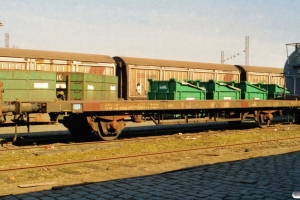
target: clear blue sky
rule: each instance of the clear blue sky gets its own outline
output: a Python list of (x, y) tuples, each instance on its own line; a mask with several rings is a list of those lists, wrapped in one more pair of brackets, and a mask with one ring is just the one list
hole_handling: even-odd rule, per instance
[(0, 20), (4, 25), (0, 30), (0, 47), (4, 47), (5, 41), (5, 33), (9, 33), (10, 41), (10, 47), (14, 46), (23, 49), (32, 49), (101, 54), (113, 56), (124, 56), (179, 60), (220, 63), (221, 50), (225, 52), (225, 57), (241, 52), (239, 56), (224, 63), (231, 64), (245, 64), (245, 56), (243, 52), (245, 45), (245, 36), (250, 36), (250, 65), (277, 67), (283, 67), (286, 59), (286, 43), (300, 42), (300, 28), (298, 20), (300, 4), (300, 0), (163, 0), (0, 0)]

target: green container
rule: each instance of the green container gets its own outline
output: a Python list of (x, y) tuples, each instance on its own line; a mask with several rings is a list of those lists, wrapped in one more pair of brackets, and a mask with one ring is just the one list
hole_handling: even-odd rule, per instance
[(118, 77), (114, 76), (103, 76), (103, 78), (102, 82), (105, 83), (118, 84)]
[(153, 79), (149, 79), (148, 81), (150, 82), (149, 91), (152, 92), (168, 92), (189, 91), (195, 91), (195, 88), (197, 88), (197, 90), (205, 90), (204, 88), (198, 87), (190, 83), (186, 82), (181, 82), (173, 78), (168, 81), (165, 80), (161, 81), (156, 81)]
[(149, 89), (150, 92), (171, 92), (176, 91), (176, 80), (174, 79), (170, 79), (170, 81), (156, 81), (153, 79), (149, 79), (150, 84)]
[(97, 85), (97, 76), (96, 74), (78, 73), (72, 73), (69, 75), (70, 83), (70, 87), (69, 85), (70, 90), (78, 90), (82, 91), (86, 90), (89, 91), (93, 90), (97, 91), (98, 90)]
[(198, 87), (193, 85), (189, 83), (181, 82), (175, 79), (170, 79), (170, 81), (156, 81), (153, 79), (149, 79), (149, 83), (150, 83), (148, 95), (148, 100), (205, 100), (206, 98), (206, 92), (204, 88)]
[(179, 92), (148, 92), (148, 100), (205, 100), (206, 98), (206, 93), (203, 91), (186, 92), (182, 91), (177, 91)]
[(69, 77), (70, 78), (70, 82), (97, 82), (97, 76), (96, 74), (80, 73), (71, 73)]
[(285, 95), (286, 94), (290, 94), (290, 93), (287, 88), (286, 88), (284, 92), (284, 87), (280, 86), (276, 84), (267, 84), (257, 83), (259, 84), (255, 84), (253, 85), (260, 87), (258, 88), (262, 88), (266, 90), (268, 94), (268, 99), (271, 99), (282, 98), (285, 91)]
[(234, 86), (240, 88), (242, 93), (241, 95), (242, 99), (251, 100), (255, 99), (256, 100), (266, 100), (268, 98), (268, 94), (266, 90), (263, 88), (261, 88), (246, 81), (242, 81), (239, 83), (234, 83)]
[(69, 83), (70, 96), (69, 99), (72, 100), (117, 100), (118, 98), (118, 77), (112, 76), (94, 74), (76, 73), (72, 73), (68, 75), (70, 80)]
[(16, 99), (20, 101), (54, 101), (56, 98), (56, 72), (35, 71), (13, 70), (1, 70), (0, 77), (0, 81), (2, 81), (4, 85), (3, 86), (4, 93), (3, 96), (3, 101), (15, 101)]
[(1, 70), (0, 77), (1, 80), (22, 80), (26, 79), (33, 80), (53, 80), (53, 78), (56, 79), (56, 73), (54, 72), (43, 71), (23, 70)]
[(101, 86), (103, 91), (113, 91), (117, 90), (118, 84), (116, 83), (102, 83), (102, 85)]
[(84, 95), (83, 92), (84, 91), (76, 90), (71, 90), (70, 93), (70, 100), (83, 100)]
[(118, 95), (117, 95), (118, 93), (114, 90), (110, 90), (112, 91), (102, 91), (103, 95), (102, 94), (103, 99), (101, 100), (111, 100), (113, 101), (118, 100)]
[(209, 80), (208, 82), (202, 82), (199, 80), (195, 81), (187, 81), (190, 83), (197, 86), (205, 88), (207, 91), (206, 99), (221, 100), (236, 100), (241, 99), (241, 93), (240, 89), (232, 85), (235, 83), (233, 82), (226, 83), (213, 80)]

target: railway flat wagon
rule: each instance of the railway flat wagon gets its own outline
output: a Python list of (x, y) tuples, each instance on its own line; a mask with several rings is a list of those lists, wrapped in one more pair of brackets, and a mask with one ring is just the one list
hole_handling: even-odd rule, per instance
[(210, 81), (208, 80), (224, 81), (228, 82), (233, 81), (240, 82), (240, 71), (235, 66), (231, 65), (226, 65), (207, 63), (195, 62), (191, 62), (170, 60), (150, 59), (144, 58), (122, 57), (113, 57), (116, 62), (117, 66), (117, 76), (119, 76), (119, 97), (128, 100), (147, 100), (147, 93), (149, 90), (149, 84), (148, 79), (154, 79), (157, 81), (170, 80), (172, 77), (181, 82), (187, 79), (193, 80)]
[[(274, 89), (265, 89), (259, 84), (276, 85), (284, 85), (284, 78), (281, 69), (264, 67), (216, 64), (180, 61), (125, 57), (113, 57), (89, 54), (84, 54), (44, 51), (12, 49), (0, 49), (0, 72), (6, 71), (7, 75), (2, 76), (0, 82), (0, 90), (5, 93), (0, 93), (0, 100), (7, 100), (0, 103), (0, 124), (7, 121), (7, 116), (13, 116), (16, 125), (26, 121), (29, 130), (30, 121), (30, 116), (48, 114), (51, 122), (59, 122), (69, 129), (70, 133), (80, 138), (87, 136), (92, 132), (102, 140), (111, 140), (116, 138), (120, 135), (126, 124), (124, 119), (129, 117), (135, 122), (143, 122), (140, 116), (150, 119), (157, 125), (172, 123), (178, 124), (185, 123), (227, 122), (231, 125), (236, 126), (246, 119), (254, 120), (261, 127), (269, 127), (274, 115), (281, 114), (283, 110), (293, 116), (295, 121), (300, 121), (300, 106), (298, 100), (266, 100), (269, 93), (279, 91)], [(28, 90), (45, 91), (50, 99), (35, 99), (33, 95), (29, 95), (26, 100), (14, 100), (13, 93), (6, 93), (4, 89), (15, 89), (16, 85), (21, 92), (25, 83)], [(298, 65), (289, 64), (286, 69), (290, 74), (293, 68), (292, 78), (298, 77)], [(18, 85), (10, 82), (18, 75)], [(148, 91), (157, 93), (147, 99)], [(157, 83), (152, 81), (153, 85), (149, 86), (148, 79), (158, 81)], [(168, 116), (176, 116), (176, 119), (168, 120)], [(10, 71), (23, 73), (12, 75)], [(298, 93), (297, 89), (290, 88), (289, 90)], [(41, 76), (37, 76), (38, 72), (46, 74)], [(219, 93), (210, 96), (211, 91)], [(290, 85), (296, 84), (296, 78)], [(57, 99), (52, 100), (55, 94)], [(62, 98), (58, 99), (58, 93)], [(117, 99), (117, 93), (119, 98), (126, 100)], [(228, 97), (229, 93), (234, 94)], [(4, 79), (9, 76), (9, 80)], [(170, 93), (174, 93), (173, 97)]]

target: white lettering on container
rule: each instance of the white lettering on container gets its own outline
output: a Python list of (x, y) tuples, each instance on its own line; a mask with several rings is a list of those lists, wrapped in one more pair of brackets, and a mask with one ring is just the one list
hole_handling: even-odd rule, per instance
[(66, 88), (66, 84), (64, 83), (60, 83), (62, 84), (56, 84), (56, 88), (59, 89), (65, 89)]
[(161, 86), (159, 86), (159, 89), (167, 89), (169, 88), (165, 85)]
[(110, 86), (110, 90), (115, 91), (116, 90), (116, 86)]
[(48, 83), (34, 83), (34, 88), (44, 89), (48, 89)]
[(94, 86), (92, 85), (88, 85), (87, 88), (89, 90), (94, 90)]

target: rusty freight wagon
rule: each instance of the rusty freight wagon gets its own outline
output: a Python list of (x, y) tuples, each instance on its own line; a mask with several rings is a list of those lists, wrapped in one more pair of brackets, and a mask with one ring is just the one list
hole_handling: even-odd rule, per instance
[(191, 62), (170, 60), (150, 59), (144, 58), (122, 57), (113, 57), (117, 65), (117, 76), (119, 76), (119, 97), (128, 100), (147, 100), (147, 93), (149, 90), (149, 84), (148, 79), (153, 79), (157, 81), (167, 80), (174, 78), (180, 81), (184, 81), (185, 79), (206, 81), (211, 80), (223, 81), (228, 82), (233, 81), (240, 82), (240, 71), (235, 66), (231, 65), (218, 64), (195, 62)]
[(76, 72), (98, 74), (114, 76), (115, 74), (115, 62), (110, 56), (93, 54), (72, 53), (66, 52), (46, 51), (38, 50), (16, 49), (8, 48), (0, 48), (0, 69), (19, 70), (30, 70), (43, 71), (66, 72)]
[(239, 70), (240, 68), (241, 75), (240, 80), (243, 81), (247, 81), (252, 84), (256, 84), (260, 83), (267, 84), (276, 84), (283, 87), (284, 85), (283, 69), (279, 68), (269, 67), (249, 66), (239, 65), (235, 65)]

